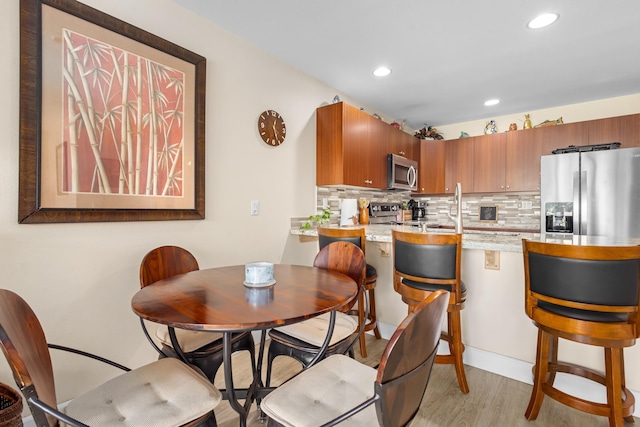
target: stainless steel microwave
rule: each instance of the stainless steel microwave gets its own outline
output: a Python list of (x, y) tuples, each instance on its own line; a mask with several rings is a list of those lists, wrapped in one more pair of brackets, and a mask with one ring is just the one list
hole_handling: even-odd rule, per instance
[(410, 190), (417, 191), (418, 171), (418, 163), (414, 160), (409, 159), (395, 154), (388, 154), (387, 159), (388, 168), (387, 183), (387, 188), (389, 189)]

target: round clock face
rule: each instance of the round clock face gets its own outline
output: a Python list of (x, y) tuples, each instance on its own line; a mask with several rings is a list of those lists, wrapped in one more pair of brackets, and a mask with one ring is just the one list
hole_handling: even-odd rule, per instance
[(283, 117), (274, 110), (267, 110), (260, 114), (258, 121), (258, 131), (261, 137), (266, 144), (272, 146), (278, 146), (283, 143), (286, 135), (286, 128)]

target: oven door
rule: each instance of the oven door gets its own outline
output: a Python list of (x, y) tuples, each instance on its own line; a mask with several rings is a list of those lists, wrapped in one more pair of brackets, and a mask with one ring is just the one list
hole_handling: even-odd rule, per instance
[(417, 162), (394, 154), (388, 154), (388, 173), (387, 188), (390, 189), (410, 190), (417, 191)]

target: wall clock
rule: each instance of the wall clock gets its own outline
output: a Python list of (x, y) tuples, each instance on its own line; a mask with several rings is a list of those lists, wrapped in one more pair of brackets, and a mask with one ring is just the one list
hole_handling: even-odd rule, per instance
[(267, 145), (274, 146), (278, 146), (283, 143), (286, 136), (286, 128), (283, 117), (279, 113), (274, 110), (266, 110), (260, 114), (258, 121), (258, 131), (262, 139)]

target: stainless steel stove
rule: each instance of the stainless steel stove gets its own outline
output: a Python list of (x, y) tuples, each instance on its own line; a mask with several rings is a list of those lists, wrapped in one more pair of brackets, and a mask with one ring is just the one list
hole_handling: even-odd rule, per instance
[(369, 207), (370, 211), (370, 224), (396, 224), (398, 214), (401, 209), (401, 205), (398, 203), (384, 203), (372, 202)]

